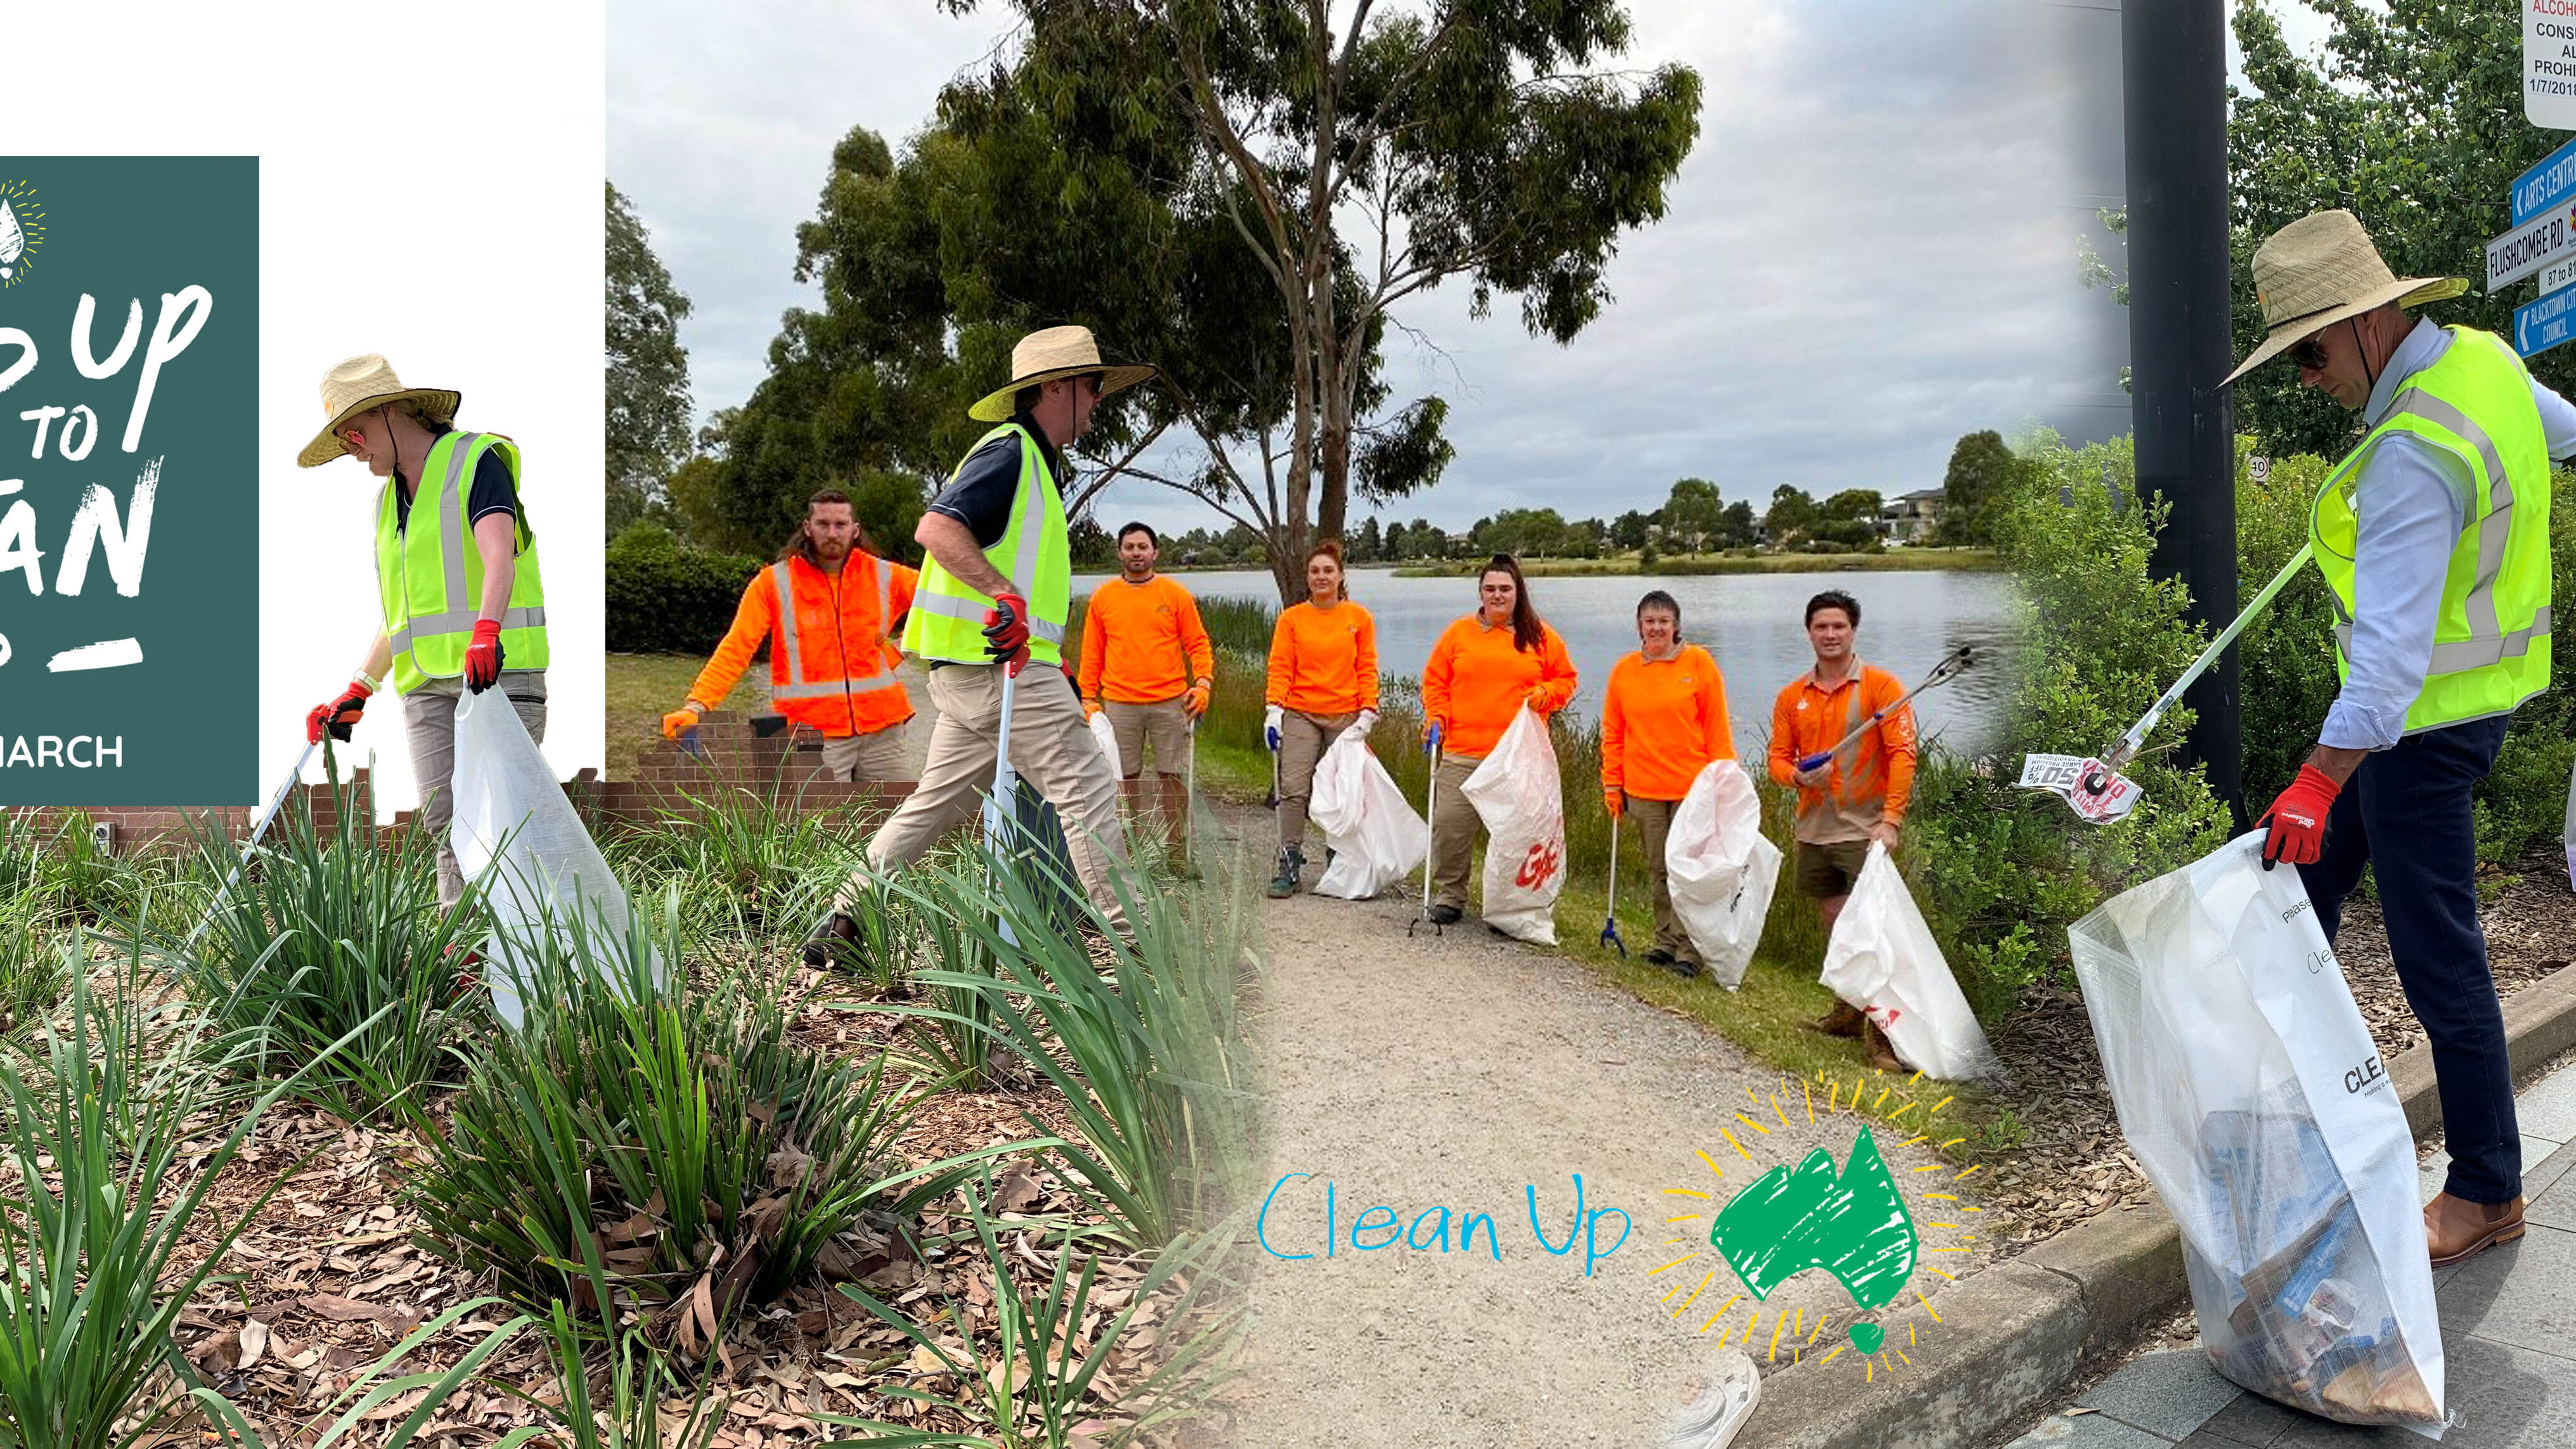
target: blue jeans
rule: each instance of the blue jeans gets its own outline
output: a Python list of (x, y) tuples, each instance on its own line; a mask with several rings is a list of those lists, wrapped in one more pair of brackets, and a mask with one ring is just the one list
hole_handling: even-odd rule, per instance
[(2404, 992), (2432, 1047), (2450, 1164), (2444, 1191), (2472, 1203), (2501, 1204), (2520, 1195), (2521, 1154), (2506, 1036), (2477, 915), (2472, 787), (2491, 769), (2507, 729), (2505, 716), (2410, 735), (2365, 760), (2331, 806), (2320, 860), (2300, 872), (2330, 944), (2339, 930), (2341, 905), (2371, 865), (2392, 958)]

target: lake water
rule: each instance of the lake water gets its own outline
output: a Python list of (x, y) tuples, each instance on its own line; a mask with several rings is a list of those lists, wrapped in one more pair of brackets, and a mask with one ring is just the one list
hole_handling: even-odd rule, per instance
[[(1951, 650), (1973, 644), (1979, 662), (1953, 682), (1918, 697), (1914, 707), (1921, 732), (1971, 754), (1985, 748), (2002, 696), (2013, 592), (2009, 575), (1994, 571), (1721, 574), (1680, 577), (1543, 577), (1530, 580), (1531, 598), (1543, 617), (1565, 640), (1580, 679), (1572, 710), (1588, 718), (1596, 713), (1612, 664), (1639, 646), (1633, 625), (1636, 600), (1658, 586), (1676, 597), (1683, 611), (1682, 638), (1710, 650), (1725, 676), (1730, 714), (1740, 754), (1750, 752), (1767, 736), (1772, 702), (1781, 686), (1813, 665), (1803, 628), (1803, 604), (1816, 592), (1835, 587), (1854, 595), (1863, 608), (1858, 650), (1865, 661), (1893, 670), (1911, 687)], [(1400, 578), (1385, 570), (1355, 571), (1350, 593), (1376, 620), (1382, 673), (1416, 678), (1441, 630), (1477, 606), (1475, 578)], [(1196, 597), (1276, 600), (1275, 585), (1264, 570), (1173, 573)], [(1076, 592), (1086, 595), (1102, 577), (1077, 579)]]

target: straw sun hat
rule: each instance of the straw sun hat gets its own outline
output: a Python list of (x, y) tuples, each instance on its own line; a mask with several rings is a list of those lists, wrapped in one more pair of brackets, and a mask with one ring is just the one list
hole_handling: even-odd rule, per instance
[(1061, 326), (1030, 333), (1015, 344), (1012, 355), (1012, 382), (977, 401), (968, 411), (970, 418), (986, 422), (1006, 422), (1013, 416), (1016, 391), (1053, 379), (1092, 373), (1102, 373), (1100, 391), (1103, 398), (1156, 376), (1156, 369), (1150, 366), (1104, 367), (1091, 331), (1082, 326)]
[(2252, 275), (2269, 334), (2222, 382), (2222, 387), (2322, 329), (2393, 301), (2409, 306), (2457, 297), (2469, 288), (2461, 278), (2395, 278), (2357, 218), (2349, 210), (2335, 209), (2310, 214), (2280, 229), (2262, 244), (2252, 260)]
[(370, 354), (345, 359), (327, 371), (320, 385), (321, 402), (329, 421), (296, 457), (299, 467), (317, 467), (345, 455), (338, 430), (353, 416), (392, 403), (411, 400), (428, 419), (451, 424), (462, 399), (455, 390), (405, 388), (383, 355)]

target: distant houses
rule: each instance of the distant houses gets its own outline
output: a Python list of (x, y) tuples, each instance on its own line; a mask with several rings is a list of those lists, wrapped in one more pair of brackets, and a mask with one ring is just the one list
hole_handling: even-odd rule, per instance
[(1927, 541), (1936, 525), (1940, 507), (1945, 495), (1945, 488), (1936, 487), (1903, 494), (1883, 502), (1877, 524), (1880, 535), (1894, 543), (1905, 544)]

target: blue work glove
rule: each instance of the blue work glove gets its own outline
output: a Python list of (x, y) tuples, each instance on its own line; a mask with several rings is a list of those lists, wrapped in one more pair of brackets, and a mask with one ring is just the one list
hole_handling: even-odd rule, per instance
[(1437, 720), (1430, 721), (1424, 736), (1423, 751), (1426, 756), (1435, 755), (1439, 750), (1445, 729), (1445, 722)]

